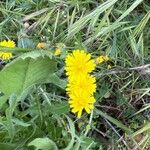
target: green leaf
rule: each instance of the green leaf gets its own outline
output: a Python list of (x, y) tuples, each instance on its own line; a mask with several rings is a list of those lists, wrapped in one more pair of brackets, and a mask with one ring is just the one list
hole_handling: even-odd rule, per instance
[(66, 81), (61, 79), (54, 73), (55, 74), (51, 74), (50, 77), (49, 75), (46, 81), (46, 83), (52, 83), (57, 86), (63, 89), (65, 89), (67, 82)]
[(35, 59), (42, 56), (42, 57), (47, 56), (52, 59), (52, 55), (53, 55), (51, 51), (45, 50), (36, 50), (29, 52), (25, 53), (19, 57), (23, 59), (30, 58), (31, 58)]
[[(70, 26), (68, 30), (68, 39), (72, 37), (83, 28), (87, 25), (89, 21), (93, 21), (93, 18), (99, 19), (98, 18), (98, 16), (106, 10), (115, 4), (118, 0), (107, 0), (107, 1), (103, 3), (99, 6), (93, 11), (89, 14), (83, 17)], [(96, 21), (96, 20), (94, 21), (95, 23)]]
[(133, 33), (134, 38), (135, 37), (142, 32), (146, 25), (149, 21), (150, 17), (150, 10), (143, 18), (134, 30)]
[(4, 93), (4, 94), (8, 96), (14, 93), (19, 95), (20, 94), (25, 90), (30, 87), (36, 84), (45, 82), (45, 81), (49, 75), (54, 73), (56, 70), (56, 62), (53, 60), (47, 57), (37, 57), (39, 58), (35, 59), (28, 58), (24, 60), (20, 59), (17, 59), (6, 66), (0, 73), (0, 91)]
[(1, 97), (0, 98), (0, 110), (2, 108), (3, 104), (5, 104), (7, 100), (8, 97), (7, 96), (3, 96)]
[(4, 143), (0, 143), (0, 149), (3, 150), (14, 150), (16, 146), (14, 144)]
[(51, 113), (60, 115), (61, 114), (67, 114), (65, 113), (69, 112), (69, 106), (67, 102), (63, 102), (59, 104), (53, 104), (48, 108)]
[(24, 127), (29, 127), (31, 124), (24, 122), (23, 121), (16, 118), (13, 118), (12, 120), (15, 124), (16, 125)]
[(63, 150), (71, 150), (75, 142), (75, 135), (76, 137), (75, 132), (75, 128), (74, 123), (67, 115), (66, 117), (69, 123), (69, 129), (70, 127), (69, 131), (71, 134), (71, 139), (69, 143), (65, 149)]
[(92, 145), (94, 145), (95, 141), (94, 143), (93, 139), (90, 138), (85, 136), (81, 136), (80, 138), (81, 142), (81, 145), (82, 149), (88, 150), (89, 147), (90, 149)]
[(17, 105), (17, 97), (13, 94), (12, 94), (9, 99), (9, 106), (6, 110), (5, 115), (6, 113), (7, 123), (8, 124), (6, 124), (9, 135), (11, 138), (12, 140), (14, 138), (15, 132), (15, 128), (13, 123), (12, 120), (13, 113)]
[(103, 36), (109, 33), (110, 32), (111, 32), (118, 28), (127, 23), (128, 22), (116, 22), (112, 24), (107, 26), (108, 27), (104, 27), (99, 29), (89, 38), (85, 41), (85, 44), (87, 44), (91, 42), (101, 36)]
[(36, 150), (58, 150), (57, 146), (56, 145), (53, 141), (48, 138), (37, 138), (35, 139), (28, 144), (28, 146), (35, 146), (36, 148)]
[(119, 22), (123, 19), (128, 15), (132, 12), (130, 11), (132, 11), (144, 0), (136, 0), (123, 14), (115, 21), (118, 22)]

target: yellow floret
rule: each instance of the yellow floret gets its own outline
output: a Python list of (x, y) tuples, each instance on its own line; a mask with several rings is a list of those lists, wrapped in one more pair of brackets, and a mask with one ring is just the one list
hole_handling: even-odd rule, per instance
[(56, 49), (54, 55), (57, 56), (61, 54), (61, 49)]
[(103, 55), (96, 58), (96, 64), (101, 64), (102, 63), (110, 60), (110, 56), (109, 58), (106, 54), (106, 56)]
[(46, 47), (46, 44), (43, 42), (41, 42), (37, 44), (37, 48), (42, 49)]
[[(0, 42), (0, 46), (3, 47), (14, 48), (15, 46), (15, 42), (10, 40), (6, 41), (5, 39), (4, 41)], [(11, 56), (13, 56), (11, 52), (6, 52), (0, 51), (0, 58), (4, 60), (9, 60), (9, 59), (13, 57)]]

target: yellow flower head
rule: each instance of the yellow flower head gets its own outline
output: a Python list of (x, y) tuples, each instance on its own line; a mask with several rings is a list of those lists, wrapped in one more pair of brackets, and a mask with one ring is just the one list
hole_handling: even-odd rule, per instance
[(93, 70), (95, 69), (95, 65), (94, 60), (91, 59), (91, 55), (86, 53), (85, 51), (81, 50), (82, 51), (78, 50), (74, 50), (72, 54), (70, 54), (66, 57), (65, 64), (66, 62), (66, 66), (65, 70), (67, 71), (66, 75), (68, 75), (71, 79), (72, 77), (72, 79), (77, 77), (78, 76), (89, 73)]
[(106, 54), (106, 56), (103, 55), (96, 58), (96, 64), (101, 64), (102, 63), (110, 60), (110, 56), (109, 58)]
[(108, 64), (107, 69), (111, 69), (112, 67), (113, 66), (109, 65)]
[(6, 41), (5, 39), (4, 41), (0, 42), (0, 46), (4, 47), (13, 48), (15, 47), (15, 42), (11, 40)]
[(67, 93), (69, 96), (69, 102), (71, 110), (73, 113), (77, 113), (77, 117), (80, 118), (82, 114), (83, 110), (84, 110), (89, 114), (94, 107), (95, 97), (94, 99), (93, 95), (96, 90), (96, 78), (89, 74), (95, 69), (95, 65), (96, 67), (94, 60), (91, 59), (91, 55), (89, 54), (88, 54), (82, 50), (74, 50), (73, 53), (68, 55), (65, 60), (66, 66), (65, 71), (66, 69), (66, 75), (68, 76), (68, 80), (69, 82), (66, 89)]
[(46, 47), (46, 44), (44, 42), (40, 42), (39, 44), (38, 42), (37, 48), (42, 49)]
[(85, 95), (93, 95), (93, 94), (96, 90), (96, 83), (95, 85), (96, 80), (95, 77), (94, 77), (90, 75), (83, 75), (85, 76), (81, 76), (77, 78), (78, 79), (70, 82), (69, 83), (67, 86), (66, 90), (68, 93), (68, 95), (71, 91), (71, 93), (75, 93), (79, 91)]
[(77, 113), (77, 117), (80, 118), (82, 114), (83, 110), (84, 110), (89, 114), (94, 107), (95, 98), (92, 96), (86, 96), (81, 92), (80, 92), (76, 94), (71, 94), (70, 97), (69, 103), (72, 110), (70, 110), (74, 113)]
[(61, 54), (61, 49), (56, 49), (54, 55), (57, 56)]
[(8, 60), (12, 58), (12, 53), (8, 52), (0, 52), (0, 58), (4, 60)]
[[(15, 47), (15, 42), (10, 40), (6, 41), (5, 39), (4, 41), (0, 42), (0, 46), (4, 47), (13, 48)], [(0, 58), (4, 60), (8, 60), (8, 59), (12, 58), (12, 53), (10, 52), (4, 52), (0, 51)]]

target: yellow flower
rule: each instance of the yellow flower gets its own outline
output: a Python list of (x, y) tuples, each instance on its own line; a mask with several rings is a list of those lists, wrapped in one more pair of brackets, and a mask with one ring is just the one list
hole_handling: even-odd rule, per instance
[(61, 49), (56, 49), (54, 55), (57, 56), (61, 54)]
[(110, 56), (109, 58), (106, 54), (106, 56), (103, 55), (96, 58), (96, 64), (99, 64), (110, 60)]
[(42, 49), (46, 47), (46, 44), (44, 42), (40, 42), (39, 44), (38, 42), (37, 48)]
[(4, 60), (10, 60), (8, 59), (12, 58), (12, 53), (4, 52), (0, 52), (0, 58), (2, 58)]
[(89, 73), (93, 70), (95, 69), (95, 65), (94, 60), (91, 59), (91, 55), (89, 54), (88, 54), (82, 50), (81, 51), (79, 50), (74, 50), (73, 53), (68, 55), (65, 60), (66, 65), (65, 70), (67, 71), (66, 74), (67, 75), (72, 79), (78, 77), (76, 76), (81, 76), (81, 75)]
[(71, 93), (69, 92), (74, 93), (79, 91), (86, 95), (93, 95), (93, 94), (96, 90), (96, 83), (95, 85), (96, 80), (95, 77), (88, 75), (84, 75), (79, 77), (75, 80), (74, 81), (70, 81), (67, 86), (66, 91), (69, 93), (67, 94)]
[(0, 42), (0, 46), (4, 47), (13, 48), (15, 47), (15, 42), (10, 40), (6, 41), (5, 39), (4, 41)]
[(67, 93), (69, 96), (69, 102), (71, 110), (73, 113), (77, 113), (77, 117), (80, 118), (82, 114), (83, 110), (84, 110), (89, 114), (94, 107), (95, 97), (94, 99), (93, 95), (96, 90), (96, 78), (91, 75), (90, 74), (92, 70), (94, 70), (96, 65), (95, 64), (94, 60), (91, 59), (91, 55), (86, 53), (82, 50), (74, 50), (72, 54), (70, 54), (67, 56), (65, 61), (66, 65), (65, 69), (66, 71), (66, 75), (68, 76), (68, 80), (69, 82), (66, 89)]
[(113, 66), (109, 65), (108, 64), (107, 69), (111, 69), (112, 67)]
[[(13, 48), (15, 47), (15, 42), (10, 40), (6, 41), (5, 39), (4, 41), (0, 42), (0, 46), (4, 47)], [(13, 56), (11, 52), (4, 52), (0, 51), (0, 58), (4, 60), (8, 60), (9, 59), (13, 57), (11, 56)]]
[(69, 102), (71, 109), (71, 110), (73, 113), (77, 113), (77, 117), (80, 118), (82, 114), (83, 110), (84, 110), (89, 114), (94, 107), (95, 98), (92, 96), (87, 96), (87, 95), (85, 96), (82, 92), (78, 92), (80, 93), (72, 94), (71, 93), (70, 98)]

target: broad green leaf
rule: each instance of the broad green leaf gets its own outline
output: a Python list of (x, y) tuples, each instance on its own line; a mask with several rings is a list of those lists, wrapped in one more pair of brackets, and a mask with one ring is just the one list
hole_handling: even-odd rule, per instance
[(5, 101), (6, 102), (8, 97), (6, 96), (1, 96), (0, 99), (0, 110), (2, 107), (4, 103), (5, 105)]
[(53, 141), (48, 138), (37, 138), (35, 139), (28, 144), (28, 146), (34, 146), (37, 148), (34, 150), (58, 150), (57, 146), (56, 145)]
[(45, 82), (48, 76), (56, 71), (56, 62), (53, 60), (47, 57), (37, 57), (39, 58), (35, 59), (28, 58), (24, 60), (20, 59), (17, 59), (6, 66), (0, 73), (0, 91), (4, 93), (4, 94), (8, 96), (14, 93), (18, 95), (31, 86), (35, 85), (36, 84)]

